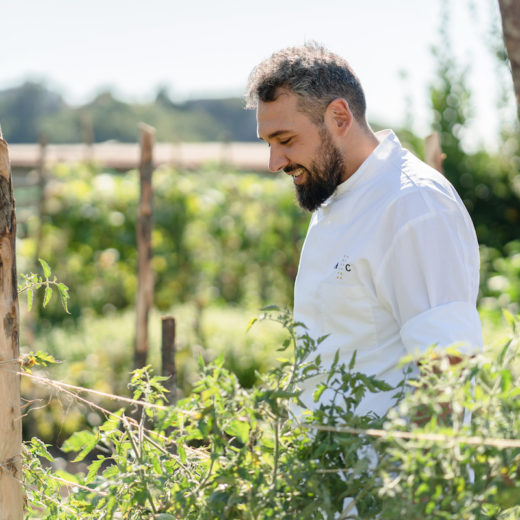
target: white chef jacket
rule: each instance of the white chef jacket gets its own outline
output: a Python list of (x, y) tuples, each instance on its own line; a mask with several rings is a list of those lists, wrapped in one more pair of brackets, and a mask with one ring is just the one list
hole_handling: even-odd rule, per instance
[[(324, 368), (330, 365), (338, 349), (341, 362), (349, 363), (353, 352), (357, 351), (355, 370), (395, 384), (403, 378), (403, 368), (398, 364), (406, 354), (422, 352), (435, 343), (440, 348), (457, 343), (461, 352), (472, 352), (482, 347), (481, 325), (476, 306), (479, 281), (479, 252), (475, 231), (469, 215), (454, 188), (444, 176), (403, 148), (393, 131), (385, 130), (376, 134), (380, 143), (355, 173), (340, 185), (329, 199), (313, 214), (302, 250), (295, 287), (294, 319), (307, 327), (306, 333), (313, 338), (329, 335), (319, 346), (315, 355), (320, 354)], [(368, 394), (358, 409), (360, 415), (371, 411), (383, 415), (393, 403), (392, 392)], [(301, 400), (313, 409), (312, 393), (323, 376), (317, 376), (303, 383)], [(320, 401), (330, 398), (325, 391)]]

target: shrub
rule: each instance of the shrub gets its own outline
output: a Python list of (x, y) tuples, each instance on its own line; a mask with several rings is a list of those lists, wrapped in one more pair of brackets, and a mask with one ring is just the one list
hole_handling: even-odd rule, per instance
[[(26, 471), (29, 517), (60, 519), (84, 518), (195, 519), (340, 518), (354, 518), (354, 505), (359, 518), (503, 519), (514, 515), (520, 495), (520, 441), (519, 389), (518, 332), (493, 358), (483, 353), (451, 367), (446, 357), (429, 356), (422, 362), (423, 374), (413, 393), (407, 393), (387, 417), (356, 415), (357, 406), (365, 393), (389, 389), (385, 383), (352, 371), (353, 359), (348, 366), (336, 360), (325, 384), (337, 391), (339, 401), (320, 405), (315, 411), (295, 416), (299, 381), (322, 370), (318, 356), (312, 363), (306, 358), (320, 344), (304, 334), (296, 338), (296, 329), (286, 313), (266, 313), (282, 323), (289, 334), (281, 350), (294, 349), (293, 359), (283, 361), (263, 378), (262, 383), (249, 391), (242, 388), (233, 374), (223, 368), (221, 360), (208, 367), (201, 361), (202, 376), (191, 395), (173, 407), (166, 405), (160, 379), (147, 369), (135, 371), (131, 382), (138, 409), (107, 414), (107, 420), (97, 429), (75, 433), (63, 444), (63, 450), (77, 454), (77, 462), (97, 450), (85, 474), (73, 475), (42, 467), (40, 457), (52, 459), (45, 446), (35, 438), (27, 444)], [(463, 411), (472, 412), (471, 421), (463, 420)]]

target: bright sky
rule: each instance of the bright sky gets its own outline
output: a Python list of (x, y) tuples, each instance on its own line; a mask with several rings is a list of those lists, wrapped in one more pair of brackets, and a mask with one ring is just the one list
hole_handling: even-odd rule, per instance
[[(102, 88), (111, 88), (117, 96), (130, 101), (153, 99), (159, 85), (166, 86), (175, 100), (203, 96), (242, 95), (251, 67), (279, 48), (313, 39), (348, 59), (364, 85), (369, 109), (369, 119), (389, 126), (403, 124), (407, 109), (412, 115), (415, 132), (425, 136), (430, 130), (431, 112), (429, 108), (428, 87), (435, 78), (435, 63), (430, 48), (439, 41), (440, 11), (442, 0), (313, 0), (193, 0), (180, 2), (176, 0), (150, 0), (146, 2), (131, 0), (25, 0), (4, 2), (2, 6), (2, 41), (0, 89), (14, 86), (27, 79), (43, 80), (73, 104), (87, 102)], [(456, 54), (462, 64), (470, 64), (469, 85), (472, 91), (475, 108), (474, 141), (492, 143), (497, 128), (496, 101), (498, 94), (495, 63), (485, 43), (497, 8), (495, 0), (461, 0), (449, 3), (452, 27), (450, 33)]]

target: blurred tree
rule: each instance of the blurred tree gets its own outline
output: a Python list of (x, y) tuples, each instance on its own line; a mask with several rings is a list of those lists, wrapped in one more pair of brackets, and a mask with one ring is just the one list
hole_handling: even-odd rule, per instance
[(479, 242), (503, 250), (507, 243), (517, 238), (520, 221), (520, 192), (514, 188), (517, 184), (517, 160), (518, 148), (514, 146), (517, 137), (511, 142), (504, 143), (499, 156), (494, 156), (483, 150), (470, 154), (463, 147), (464, 136), (469, 132), (468, 124), (472, 116), (471, 95), (467, 83), (468, 67), (462, 67), (454, 60), (450, 39), (450, 15), (448, 3), (443, 1), (439, 38), (440, 43), (432, 50), (437, 61), (437, 75), (430, 91), (434, 118), (433, 128), (439, 132), (443, 151), (446, 155), (443, 165), (445, 174), (456, 188), (473, 218)]
[(2, 121), (4, 133), (8, 142), (36, 142), (42, 129), (41, 121), (44, 116), (54, 116), (64, 108), (65, 104), (61, 96), (47, 89), (43, 84), (32, 82), (26, 82), (19, 87), (6, 90), (0, 93), (0, 117)]

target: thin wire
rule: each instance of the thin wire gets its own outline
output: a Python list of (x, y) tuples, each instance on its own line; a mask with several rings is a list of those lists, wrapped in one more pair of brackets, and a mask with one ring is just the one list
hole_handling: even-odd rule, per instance
[(335, 427), (323, 425), (304, 424), (303, 427), (320, 431), (326, 431), (340, 433), (347, 433), (355, 435), (365, 435), (383, 438), (397, 438), (413, 440), (421, 440), (433, 442), (440, 442), (444, 443), (478, 445), (489, 446), (501, 448), (520, 448), (520, 439), (488, 438), (477, 436), (452, 436), (441, 434), (415, 432), (383, 430), (377, 429), (362, 429), (346, 427)]

